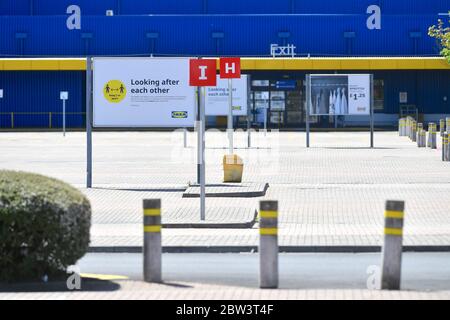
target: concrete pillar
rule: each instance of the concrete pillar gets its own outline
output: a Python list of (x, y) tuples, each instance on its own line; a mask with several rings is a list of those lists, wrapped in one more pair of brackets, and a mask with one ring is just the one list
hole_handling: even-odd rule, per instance
[(436, 123), (430, 123), (429, 126), (428, 144), (429, 148), (433, 149), (437, 149), (437, 139), (436, 135), (437, 127)]
[(260, 245), (259, 249), (260, 259), (260, 288), (278, 288), (278, 283), (279, 279), (278, 272), (278, 201), (260, 201)]
[(448, 140), (448, 135), (445, 131), (442, 136), (442, 161), (448, 161), (446, 160), (447, 156)]
[(144, 281), (149, 282), (158, 283), (162, 283), (162, 257), (161, 234), (161, 199), (143, 199), (144, 219), (144, 236), (143, 261)]
[(401, 278), (402, 245), (404, 213), (404, 201), (387, 201), (386, 203), (384, 237), (384, 243), (382, 251), (382, 264), (381, 285), (381, 289), (394, 290), (400, 290)]

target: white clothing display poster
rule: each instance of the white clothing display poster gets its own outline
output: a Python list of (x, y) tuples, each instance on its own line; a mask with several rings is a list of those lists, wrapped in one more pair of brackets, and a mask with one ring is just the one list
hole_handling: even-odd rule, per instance
[(93, 127), (193, 127), (195, 120), (196, 95), (194, 87), (189, 86), (189, 58), (93, 58)]
[(370, 90), (370, 75), (364, 74), (352, 74), (350, 75), (311, 75), (310, 111), (310, 115), (370, 115), (371, 103)]
[[(228, 98), (229, 94), (228, 83), (228, 79), (222, 79), (217, 75), (217, 83), (216, 87), (206, 87), (206, 96), (205, 100), (206, 116), (223, 116), (228, 115), (229, 103)], [(233, 98), (233, 116), (247, 116), (248, 92), (248, 75), (241, 75), (241, 79), (232, 79), (233, 93), (232, 100)]]

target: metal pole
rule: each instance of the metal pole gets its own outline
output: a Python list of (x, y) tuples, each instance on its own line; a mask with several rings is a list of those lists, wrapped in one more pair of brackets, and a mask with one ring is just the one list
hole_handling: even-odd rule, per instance
[(373, 84), (373, 74), (371, 74), (370, 77), (370, 128), (371, 132), (370, 139), (370, 147), (373, 148), (374, 148), (374, 109)]
[(144, 199), (143, 203), (144, 219), (143, 217), (144, 231), (143, 262), (144, 281), (149, 282), (158, 283), (162, 283), (162, 258), (161, 235), (161, 199)]
[(382, 252), (382, 266), (381, 285), (381, 289), (396, 290), (400, 290), (401, 274), (402, 244), (404, 209), (404, 201), (387, 201), (386, 204), (385, 218), (384, 241)]
[(205, 199), (206, 194), (205, 185), (205, 87), (201, 87), (201, 91), (200, 116), (200, 159), (201, 163), (200, 172), (200, 217), (203, 222), (205, 219), (205, 210), (206, 212)]
[(306, 75), (306, 147), (309, 148), (310, 146), (310, 126), (309, 119), (311, 95), (311, 81), (310, 75)]
[(184, 127), (183, 132), (184, 148), (187, 148), (187, 129), (185, 128)]
[(260, 245), (259, 249), (260, 255), (260, 288), (277, 288), (279, 279), (278, 272), (278, 201), (260, 201)]
[(197, 145), (197, 150), (198, 154), (197, 161), (197, 184), (200, 184), (201, 160), (201, 131), (200, 126), (201, 122), (200, 115), (200, 102), (201, 98), (200, 87), (197, 87), (197, 107), (198, 105), (196, 116), (197, 136), (198, 134)]
[(233, 145), (233, 95), (232, 78), (228, 79), (228, 93), (229, 91), (228, 100), (229, 104), (228, 113), (227, 126), (229, 145), (229, 154), (232, 155), (233, 153), (234, 146)]
[(248, 103), (249, 99), (250, 101), (251, 93), (250, 95), (251, 89), (251, 81), (250, 76), (248, 76), (247, 87), (248, 88), (247, 95), (248, 96), (247, 103), (247, 142), (248, 148), (251, 148), (251, 113), (252, 115), (251, 104)]
[(267, 132), (267, 115), (268, 117), (267, 107), (264, 107), (264, 136), (266, 136)]
[(445, 131), (442, 135), (442, 161), (446, 161), (445, 156), (446, 158), (446, 150), (448, 142), (448, 136), (446, 132)]
[(63, 134), (64, 138), (66, 134), (66, 101), (67, 100), (63, 99)]
[(92, 188), (92, 104), (92, 62), (91, 57), (87, 57), (86, 62), (86, 123), (87, 145), (87, 167), (86, 188)]

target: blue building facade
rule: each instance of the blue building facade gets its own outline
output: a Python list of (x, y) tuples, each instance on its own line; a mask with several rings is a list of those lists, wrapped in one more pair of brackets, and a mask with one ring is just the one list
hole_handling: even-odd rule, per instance
[[(296, 57), (327, 57), (331, 58), (356, 57), (438, 57), (440, 49), (435, 40), (428, 36), (428, 28), (440, 18), (446, 20), (450, 6), (450, 0), (318, 0), (312, 1), (294, 0), (129, 0), (1, 0), (0, 5), (0, 58), (7, 58), (118, 56), (217, 56), (270, 57), (270, 44), (293, 44), (296, 48)], [(68, 124), (73, 127), (84, 127), (84, 71), (0, 70), (0, 88), (5, 93), (0, 102), (0, 128), (36, 127), (44, 128), (61, 126), (59, 91), (64, 88), (70, 92)], [(448, 68), (397, 70), (386, 66), (386, 70), (366, 71), (374, 74), (377, 122), (381, 125), (394, 124), (402, 108), (398, 95), (405, 92), (408, 100), (402, 103), (413, 108), (426, 119), (434, 119), (450, 112), (450, 73)], [(306, 74), (319, 72), (315, 70), (249, 70), (243, 71), (251, 75), (253, 121), (256, 126), (261, 123), (261, 110), (267, 106), (269, 125), (276, 127), (302, 127), (304, 120), (304, 79)], [(354, 68), (346, 70), (320, 70), (320, 73), (357, 73)], [(73, 13), (81, 12), (79, 28), (73, 28)], [(374, 27), (374, 13), (380, 9), (380, 16), (375, 17), (379, 27)], [(288, 80), (289, 86), (279, 85)]]

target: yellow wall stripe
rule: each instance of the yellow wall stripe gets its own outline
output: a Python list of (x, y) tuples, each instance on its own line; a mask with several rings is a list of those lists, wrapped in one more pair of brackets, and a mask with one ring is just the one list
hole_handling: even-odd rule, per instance
[[(450, 70), (450, 66), (444, 58), (438, 57), (367, 57), (337, 58), (241, 58), (241, 70), (344, 70), (360, 70), (364, 71), (377, 70)], [(0, 71), (42, 70), (69, 71), (82, 71), (86, 69), (86, 59), (80, 58), (40, 58), (16, 59), (6, 58), (0, 60)]]
[(277, 218), (278, 216), (278, 211), (265, 211), (261, 210), (260, 213), (260, 217), (263, 218)]
[(389, 235), (400, 236), (403, 234), (403, 230), (398, 228), (385, 228), (384, 231), (385, 235)]
[(404, 217), (404, 212), (402, 211), (394, 211), (386, 210), (385, 213), (385, 217), (388, 218), (399, 219), (403, 219)]
[(86, 59), (64, 58), (54, 59), (48, 58), (50, 59), (0, 59), (0, 71), (64, 71), (82, 71), (86, 70)]
[(150, 226), (144, 226), (144, 232), (149, 233), (157, 233), (161, 232), (161, 226), (157, 225), (154, 225)]
[(260, 228), (260, 234), (263, 235), (277, 235), (278, 233), (278, 228)]
[(144, 216), (160, 216), (161, 214), (161, 209), (144, 209)]

